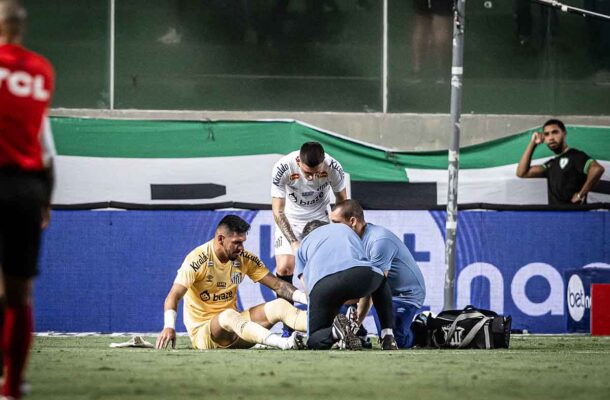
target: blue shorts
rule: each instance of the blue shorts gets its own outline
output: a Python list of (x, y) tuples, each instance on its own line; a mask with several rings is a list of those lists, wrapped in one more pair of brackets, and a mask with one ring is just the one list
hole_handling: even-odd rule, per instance
[[(411, 329), (411, 324), (414, 318), (420, 309), (421, 308), (405, 301), (399, 297), (393, 297), (392, 301), (395, 326), (393, 331), (397, 344), (399, 348), (410, 348), (413, 344), (413, 333)], [(381, 335), (380, 328), (380, 323), (376, 313), (374, 313), (374, 317), (378, 332), (378, 335)]]

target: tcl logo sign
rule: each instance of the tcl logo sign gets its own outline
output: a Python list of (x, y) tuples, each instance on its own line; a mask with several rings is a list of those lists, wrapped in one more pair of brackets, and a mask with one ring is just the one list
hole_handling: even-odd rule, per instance
[(0, 88), (6, 87), (10, 93), (17, 97), (21, 97), (25, 98), (30, 97), (39, 101), (48, 101), (50, 98), (50, 93), (45, 88), (45, 78), (41, 75), (37, 75), (33, 76), (26, 72), (22, 71), (11, 71), (5, 68), (0, 68)]

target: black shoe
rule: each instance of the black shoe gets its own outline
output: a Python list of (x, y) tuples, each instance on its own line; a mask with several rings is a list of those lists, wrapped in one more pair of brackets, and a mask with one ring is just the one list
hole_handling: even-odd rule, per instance
[(398, 347), (395, 339), (393, 335), (388, 334), (383, 337), (381, 341), (381, 346), (382, 350), (398, 350)]
[(339, 341), (343, 341), (345, 344), (345, 348), (349, 350), (362, 350), (362, 344), (360, 340), (353, 332), (353, 328), (352, 324), (346, 316), (342, 314), (338, 314), (335, 318), (332, 325), (332, 331), (334, 335)]
[(292, 340), (291, 344), (290, 349), (297, 350), (303, 350), (307, 349), (306, 340), (306, 338), (299, 332), (294, 331), (292, 335), (290, 336)]

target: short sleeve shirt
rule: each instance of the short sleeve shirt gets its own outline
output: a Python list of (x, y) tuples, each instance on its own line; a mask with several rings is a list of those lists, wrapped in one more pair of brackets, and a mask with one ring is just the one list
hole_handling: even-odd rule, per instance
[(39, 170), (43, 168), (42, 149), (40, 137), (42, 130), (42, 124), (48, 108), (54, 86), (54, 74), (52, 66), (45, 58), (18, 45), (12, 44), (0, 45), (0, 167), (8, 165), (19, 167), (24, 170)]
[(425, 282), (420, 269), (406, 245), (393, 233), (384, 227), (368, 223), (366, 224), (362, 240), (366, 253), (372, 264), (385, 272), (388, 271), (388, 283), (394, 296), (400, 297), (404, 300), (418, 307), (422, 307), (425, 297)]
[(544, 169), (544, 175), (547, 179), (548, 195), (548, 201), (550, 205), (554, 205), (571, 204), (571, 197), (580, 190), (586, 181), (589, 166), (592, 159), (585, 153), (576, 149), (570, 148), (564, 153), (555, 157), (543, 164)]
[(197, 328), (207, 321), (211, 320), (215, 315), (229, 308), (236, 309), (237, 291), (238, 286), (246, 275), (256, 283), (270, 272), (260, 258), (245, 250), (236, 260), (225, 263), (221, 263), (216, 256), (213, 249), (213, 240), (212, 240), (196, 248), (188, 254), (178, 271), (174, 283), (184, 286), (188, 289), (184, 299), (184, 323), (190, 335)]
[(297, 162), (299, 155), (299, 151), (294, 151), (280, 159), (273, 167), (271, 179), (271, 197), (282, 198), (286, 199), (285, 213), (290, 222), (307, 222), (314, 219), (326, 219), (326, 208), (330, 201), (330, 191), (341, 192), (346, 186), (344, 170), (339, 162), (329, 155), (325, 155), (322, 172), (309, 182), (302, 174)]
[(374, 272), (382, 274), (381, 270), (372, 266), (371, 262), (367, 259), (362, 242), (356, 233), (344, 224), (333, 223), (319, 227), (304, 238), (295, 257), (295, 272), (297, 276), (303, 276), (308, 294), (312, 291), (318, 281), (329, 275), (359, 266), (371, 268)]

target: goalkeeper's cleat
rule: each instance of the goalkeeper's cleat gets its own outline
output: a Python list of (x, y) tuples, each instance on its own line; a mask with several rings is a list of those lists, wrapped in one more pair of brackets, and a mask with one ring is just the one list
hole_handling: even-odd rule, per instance
[(335, 318), (332, 325), (332, 331), (334, 338), (344, 342), (345, 344), (345, 348), (349, 350), (362, 350), (362, 345), (360, 340), (353, 332), (353, 327), (351, 322), (346, 316), (342, 314), (338, 314)]
[(398, 347), (395, 339), (393, 335), (387, 334), (381, 340), (381, 346), (382, 350), (398, 350)]
[(291, 335), (289, 339), (289, 345), (288, 349), (297, 350), (302, 350), (307, 349), (306, 340), (306, 338), (299, 332), (294, 331)]

